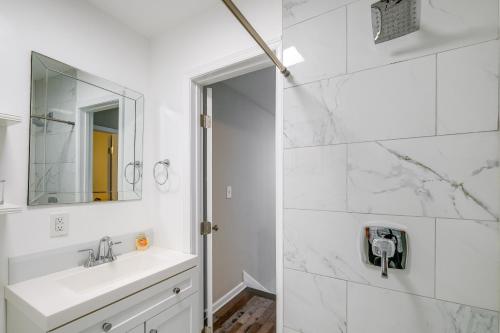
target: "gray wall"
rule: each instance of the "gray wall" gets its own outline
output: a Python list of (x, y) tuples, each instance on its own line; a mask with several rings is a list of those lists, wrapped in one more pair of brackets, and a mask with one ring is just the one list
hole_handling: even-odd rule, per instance
[[(275, 94), (275, 69), (270, 68), (219, 83), (213, 86), (213, 189), (214, 222), (220, 226), (220, 231), (214, 234), (214, 266), (214, 297), (215, 301), (242, 282), (242, 272), (246, 271), (272, 293), (276, 291), (275, 266), (275, 161), (274, 157), (275, 147)], [(232, 185), (233, 193), (232, 199), (226, 199), (226, 189), (227, 185)]]
[[(421, 1), (421, 31), (375, 46), (372, 37), (369, 0), (283, 0), (284, 49), (294, 46), (306, 61), (289, 68), (293, 76), (286, 81), (284, 96), (284, 133), (286, 149), (284, 155), (284, 302), (284, 332), (415, 333), (498, 333), (499, 289), (499, 238), (500, 194), (498, 108), (498, 0)], [(405, 271), (390, 270), (388, 279), (382, 279), (378, 268), (368, 267), (360, 259), (361, 229), (370, 222), (398, 225), (409, 233), (409, 268)]]

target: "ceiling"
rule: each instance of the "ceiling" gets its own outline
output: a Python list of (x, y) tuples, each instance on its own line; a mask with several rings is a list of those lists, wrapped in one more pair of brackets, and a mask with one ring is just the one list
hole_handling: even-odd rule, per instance
[(144, 36), (150, 37), (165, 30), (170, 27), (175, 25), (188, 18), (204, 11), (218, 3), (221, 0), (86, 0), (91, 4), (110, 15)]

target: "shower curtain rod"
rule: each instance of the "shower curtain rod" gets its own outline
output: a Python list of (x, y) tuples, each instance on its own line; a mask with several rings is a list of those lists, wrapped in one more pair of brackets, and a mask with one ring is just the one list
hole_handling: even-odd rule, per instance
[(289, 71), (278, 58), (275, 54), (249, 22), (233, 2), (232, 0), (222, 0), (227, 7), (246, 30), (262, 49), (275, 65), (284, 76), (287, 77), (291, 74)]

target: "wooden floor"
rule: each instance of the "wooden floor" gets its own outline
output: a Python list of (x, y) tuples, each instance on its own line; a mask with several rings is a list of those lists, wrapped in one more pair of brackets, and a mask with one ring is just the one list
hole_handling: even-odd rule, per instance
[(214, 316), (214, 333), (276, 333), (276, 306), (275, 297), (252, 289), (247, 288), (216, 312)]

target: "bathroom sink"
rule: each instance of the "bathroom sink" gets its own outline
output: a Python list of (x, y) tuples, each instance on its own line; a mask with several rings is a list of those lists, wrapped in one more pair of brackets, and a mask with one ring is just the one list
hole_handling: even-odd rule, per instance
[(196, 256), (161, 248), (153, 247), (145, 251), (135, 251), (121, 255), (113, 262), (89, 268), (81, 266), (10, 285), (5, 288), (5, 297), (8, 302), (24, 313), (28, 314), (31, 319), (37, 326), (49, 331), (71, 321), (86, 315), (170, 278), (197, 266), (199, 260)]
[(74, 292), (83, 293), (99, 289), (108, 288), (108, 286), (122, 280), (130, 279), (134, 275), (138, 273), (144, 273), (147, 271), (153, 271), (158, 267), (164, 265), (167, 258), (162, 258), (150, 252), (140, 252), (127, 256), (119, 256), (115, 261), (98, 266), (86, 269), (65, 277), (57, 282)]

